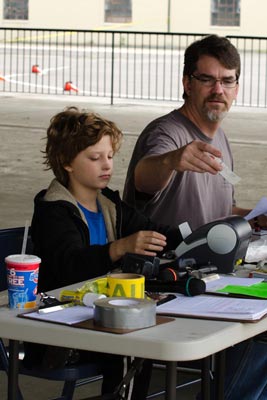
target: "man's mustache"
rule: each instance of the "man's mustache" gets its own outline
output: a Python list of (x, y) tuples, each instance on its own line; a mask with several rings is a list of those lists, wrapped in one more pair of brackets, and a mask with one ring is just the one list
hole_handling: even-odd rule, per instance
[(218, 101), (224, 103), (226, 106), (227, 102), (220, 96), (216, 95), (210, 95), (207, 99), (206, 97), (206, 102), (213, 101)]

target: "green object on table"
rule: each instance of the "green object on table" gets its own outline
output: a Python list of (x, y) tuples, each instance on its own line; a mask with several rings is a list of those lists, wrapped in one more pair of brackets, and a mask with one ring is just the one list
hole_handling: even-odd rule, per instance
[(246, 296), (251, 296), (261, 298), (266, 298), (267, 300), (267, 283), (265, 282), (259, 282), (261, 283), (257, 283), (250, 286), (226, 285), (223, 289), (218, 289), (217, 292), (224, 293), (245, 295)]

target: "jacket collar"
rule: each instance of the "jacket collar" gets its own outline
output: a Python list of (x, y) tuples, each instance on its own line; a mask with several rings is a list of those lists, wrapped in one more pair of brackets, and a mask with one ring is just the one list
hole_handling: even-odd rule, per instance
[[(83, 220), (87, 226), (87, 222), (83, 212), (78, 206), (78, 204), (76, 200), (66, 187), (63, 186), (57, 179), (53, 179), (48, 188), (44, 196), (44, 201), (52, 202), (57, 201), (65, 201), (74, 205), (78, 210)], [(97, 198), (101, 208), (105, 222), (107, 232), (108, 236), (108, 241), (114, 241), (116, 238), (116, 206), (113, 201), (108, 198), (99, 191)]]
[(72, 195), (67, 188), (62, 185), (57, 179), (53, 179), (48, 188), (44, 197), (45, 202), (46, 201), (67, 201), (73, 204), (73, 205), (77, 206), (77, 202), (76, 200)]

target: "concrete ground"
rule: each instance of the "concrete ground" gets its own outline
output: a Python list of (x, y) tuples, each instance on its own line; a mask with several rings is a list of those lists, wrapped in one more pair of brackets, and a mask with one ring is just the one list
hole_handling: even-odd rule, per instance
[[(52, 116), (67, 106), (74, 105), (96, 112), (116, 122), (124, 133), (124, 140), (121, 150), (115, 158), (115, 172), (110, 186), (118, 189), (122, 192), (125, 175), (134, 144), (139, 134), (148, 122), (180, 105), (167, 103), (136, 103), (128, 104), (122, 101), (112, 106), (107, 104), (108, 100), (103, 100), (73, 96), (58, 96), (51, 97), (0, 93), (1, 104), (0, 113), (0, 136), (1, 142), (0, 165), (1, 186), (0, 195), (0, 229), (24, 225), (26, 220), (31, 220), (34, 195), (40, 190), (47, 187), (52, 177), (52, 173), (44, 170), (41, 150), (44, 150), (46, 129)], [(248, 208), (253, 207), (261, 197), (266, 195), (267, 182), (265, 176), (267, 164), (267, 113), (265, 109), (257, 109), (237, 108), (233, 107), (223, 124), (231, 144), (235, 161), (235, 171), (243, 179), (236, 186), (236, 198), (239, 205)], [(39, 380), (21, 377), (20, 381), (25, 400), (46, 400), (58, 395), (61, 385), (54, 382), (44, 382)], [(75, 393), (75, 400), (87, 399), (99, 393), (99, 382), (89, 386), (78, 388)], [(193, 400), (199, 389), (199, 384), (178, 392), (177, 399)], [(164, 371), (155, 371), (151, 385), (151, 391), (164, 384)], [(6, 375), (0, 371), (0, 398), (6, 398)], [(159, 400), (165, 398), (161, 396)]]
[[(33, 198), (38, 191), (47, 187), (52, 177), (51, 171), (44, 171), (43, 156), (41, 152), (45, 146), (46, 129), (52, 116), (67, 106), (74, 105), (96, 112), (116, 122), (124, 133), (124, 141), (120, 151), (115, 158), (115, 165), (113, 178), (110, 186), (122, 191), (128, 164), (134, 145), (138, 136), (147, 123), (153, 119), (179, 106), (174, 103), (135, 103), (129, 104), (121, 102), (111, 106), (102, 100), (72, 96), (39, 97), (31, 95), (9, 95), (1, 93), (0, 98), (1, 103), (0, 114), (0, 136), (1, 142), (0, 165), (1, 186), (0, 195), (0, 228), (19, 226), (24, 225), (26, 219), (31, 220), (33, 208)], [(242, 179), (236, 186), (236, 197), (238, 205), (248, 208), (253, 207), (261, 197), (266, 195), (267, 182), (264, 173), (267, 166), (267, 114), (266, 109), (257, 109), (237, 108), (233, 107), (223, 124), (231, 144), (235, 161), (235, 171)]]

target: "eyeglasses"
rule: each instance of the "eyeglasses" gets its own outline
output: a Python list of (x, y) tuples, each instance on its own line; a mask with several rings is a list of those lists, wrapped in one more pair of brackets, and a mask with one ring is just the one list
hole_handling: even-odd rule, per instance
[(199, 81), (203, 86), (208, 87), (210, 88), (215, 86), (216, 82), (218, 82), (222, 85), (221, 86), (227, 89), (234, 88), (238, 83), (238, 79), (230, 78), (220, 78), (218, 79), (211, 76), (207, 76), (203, 75), (197, 76), (193, 74), (191, 74), (190, 77), (195, 79)]

